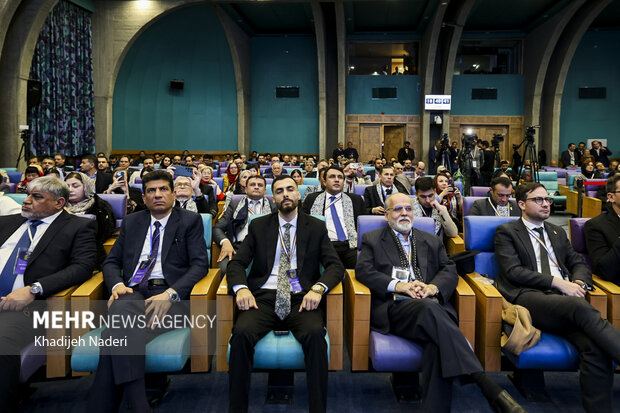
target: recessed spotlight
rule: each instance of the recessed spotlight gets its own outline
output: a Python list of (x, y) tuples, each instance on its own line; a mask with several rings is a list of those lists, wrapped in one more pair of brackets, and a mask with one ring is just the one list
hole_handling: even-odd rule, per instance
[(138, 8), (143, 9), (149, 8), (150, 6), (150, 1), (148, 0), (137, 0), (136, 4)]

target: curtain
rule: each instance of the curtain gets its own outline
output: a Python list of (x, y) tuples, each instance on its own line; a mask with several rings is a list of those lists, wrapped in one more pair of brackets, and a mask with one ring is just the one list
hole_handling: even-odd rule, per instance
[(30, 78), (41, 81), (41, 102), (29, 111), (29, 122), (31, 134), (31, 152), (36, 155), (62, 153), (68, 156), (73, 156), (95, 152), (94, 119), (94, 105), (92, 51), (91, 13), (64, 0), (60, 0), (48, 17), (39, 35), (30, 71)]

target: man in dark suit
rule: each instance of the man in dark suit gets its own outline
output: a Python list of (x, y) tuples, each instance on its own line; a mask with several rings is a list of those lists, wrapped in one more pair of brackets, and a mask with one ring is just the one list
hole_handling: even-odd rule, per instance
[(568, 149), (561, 154), (561, 159), (563, 163), (564, 168), (574, 167), (578, 167), (580, 163), (580, 156), (576, 149), (575, 144), (571, 142), (568, 146)]
[(380, 175), (383, 165), (382, 160), (379, 158), (374, 161), (374, 163), (375, 169), (368, 172), (367, 175), (370, 179), (373, 183)]
[(156, 170), (143, 175), (143, 197), (148, 210), (137, 212), (129, 215), (124, 219), (119, 236), (103, 265), (104, 280), (111, 294), (108, 306), (110, 315), (145, 317), (148, 321), (148, 328), (108, 328), (102, 332), (101, 338), (127, 338), (127, 347), (122, 349), (100, 348), (99, 363), (89, 402), (90, 408), (103, 412), (117, 411), (124, 391), (132, 411), (150, 411), (145, 392), (144, 371), (144, 347), (147, 342), (167, 330), (162, 327), (163, 318), (187, 314), (189, 308), (180, 300), (189, 300), (192, 288), (208, 271), (208, 254), (204, 240), (202, 219), (196, 213), (173, 207), (174, 201), (172, 176), (164, 170)]
[(264, 177), (267, 178), (274, 178), (281, 175), (287, 175), (286, 171), (284, 171), (282, 165), (278, 162), (274, 162), (270, 170), (269, 169), (265, 171)]
[(398, 161), (400, 163), (404, 165), (406, 160), (410, 160), (412, 162), (415, 158), (415, 153), (414, 149), (410, 148), (410, 142), (406, 141), (404, 143), (404, 147), (400, 148), (397, 155)]
[(0, 217), (0, 407), (9, 411), (16, 409), (20, 368), (20, 350), (34, 340), (35, 333), (31, 317), (26, 315), (25, 306), (32, 310), (38, 308), (36, 300), (45, 298), (71, 286), (85, 282), (92, 274), (96, 258), (96, 222), (70, 214), (63, 210), (69, 196), (69, 187), (54, 176), (45, 176), (32, 181), (28, 186), (29, 194), (23, 202), (22, 213)]
[[(236, 302), (239, 310), (230, 341), (229, 412), (248, 411), (248, 399), (255, 344), (272, 329), (289, 330), (301, 344), (305, 355), (309, 404), (309, 412), (326, 412), (328, 374), (327, 347), (325, 336), (323, 308), (319, 307), (324, 293), (333, 288), (342, 280), (344, 269), (329, 239), (326, 224), (297, 210), (300, 197), (295, 181), (289, 177), (280, 177), (273, 180), (272, 189), (278, 212), (253, 220), (246, 238), (230, 262), (227, 271), (230, 292), (236, 294)], [(251, 264), (251, 270), (246, 277), (246, 270)], [(320, 275), (320, 265), (324, 266), (324, 272)]]
[(368, 214), (382, 215), (385, 213), (384, 204), (387, 197), (393, 193), (408, 193), (402, 184), (402, 183), (394, 181), (394, 168), (391, 166), (384, 166), (379, 177), (379, 182), (371, 186), (365, 188), (364, 199)]
[[(347, 147), (344, 151), (344, 158), (349, 159), (353, 158), (355, 162), (357, 162), (359, 157), (358, 151), (354, 148), (352, 142), (347, 142)], [(336, 159), (337, 158), (333, 159), (336, 160)]]
[(521, 211), (516, 202), (509, 200), (512, 194), (512, 182), (507, 178), (503, 177), (499, 177), (492, 180), (490, 190), (491, 196), (487, 198), (478, 200), (474, 202), (468, 215), (477, 216), (521, 216)]
[(589, 151), (594, 158), (595, 162), (602, 162), (606, 169), (609, 167), (610, 163), (608, 156), (612, 155), (612, 151), (609, 151), (607, 147), (602, 147), (601, 142), (597, 140), (592, 142), (592, 149)]
[(248, 233), (248, 223), (250, 215), (259, 215), (270, 214), (276, 210), (275, 205), (272, 200), (265, 197), (266, 187), (266, 183), (265, 178), (259, 175), (251, 175), (246, 182), (246, 196), (239, 200), (231, 200), (222, 217), (216, 223), (213, 229), (213, 239), (221, 248), (220, 254), (217, 261), (222, 274), (225, 275), (227, 266), (230, 260), (236, 252)]
[(483, 369), (458, 327), (456, 312), (450, 301), (458, 282), (455, 264), (448, 258), (439, 238), (431, 234), (412, 228), (413, 222), (412, 199), (401, 193), (388, 196), (385, 215), (389, 225), (365, 234), (362, 239), (362, 247), (356, 268), (356, 278), (371, 289), (371, 328), (383, 334), (390, 333), (419, 342), (423, 347), (422, 377), (425, 384), (422, 405), (424, 411), (435, 412), (449, 412), (451, 404), (451, 381), (458, 376), (468, 376), (478, 383), (488, 400), (501, 411), (521, 411), (508, 394), (492, 382), (482, 373)]
[(608, 179), (606, 185), (607, 200), (606, 207), (607, 211), (594, 218), (587, 221), (584, 228), (585, 232), (586, 244), (589, 256), (592, 261), (594, 268), (594, 273), (606, 280), (614, 283), (620, 285), (620, 236), (620, 174), (616, 174)]
[(345, 268), (354, 269), (357, 258), (357, 216), (366, 214), (366, 209), (362, 197), (353, 193), (343, 192), (345, 179), (343, 169), (332, 164), (325, 172), (325, 191), (312, 193), (305, 198), (303, 204), (303, 211), (307, 214), (325, 216), (329, 237)]
[(501, 270), (496, 279), (498, 289), (507, 300), (528, 309), (534, 326), (546, 332), (562, 336), (574, 345), (580, 353), (580, 369), (583, 406), (587, 412), (612, 411), (613, 361), (620, 362), (620, 331), (603, 319), (598, 311), (585, 300), (586, 292), (592, 285), (592, 273), (578, 253), (573, 250), (564, 232), (560, 227), (544, 222), (549, 216), (552, 199), (548, 197), (546, 188), (540, 183), (524, 183), (517, 188), (516, 198), (522, 213), (522, 219), (499, 226), (495, 235), (495, 253)]
[(113, 179), (112, 174), (107, 173), (102, 171), (97, 171), (96, 166), (97, 162), (97, 158), (93, 155), (89, 154), (82, 157), (82, 160), (80, 164), (80, 171), (86, 174), (95, 181), (95, 193), (103, 193), (113, 183)]
[(332, 153), (332, 157), (334, 160), (338, 159), (339, 156), (344, 156), (343, 142), (338, 142), (337, 146), (338, 147), (334, 149)]

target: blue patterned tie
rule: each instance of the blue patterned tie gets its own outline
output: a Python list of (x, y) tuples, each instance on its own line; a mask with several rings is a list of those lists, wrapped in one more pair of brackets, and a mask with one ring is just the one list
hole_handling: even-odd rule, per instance
[[(14, 268), (17, 261), (17, 257), (19, 250), (27, 250), (30, 246), (31, 242), (28, 229), (27, 229), (17, 243), (12, 253), (9, 257), (0, 276), (0, 296), (6, 296), (11, 292), (15, 281), (16, 275), (14, 272)], [(36, 233), (37, 226), (43, 223), (43, 221), (38, 220), (29, 222), (33, 240)]]
[(144, 276), (140, 282), (139, 287), (142, 291), (148, 289), (148, 280), (151, 273), (155, 265), (157, 258), (159, 248), (160, 238), (160, 231), (161, 223), (158, 221), (154, 222), (155, 230), (152, 235), (151, 242), (151, 249), (150, 253), (149, 258), (153, 260), (151, 265), (147, 269)]
[(335, 205), (336, 196), (331, 196), (330, 199), (331, 202), (330, 207), (332, 218), (336, 231), (338, 239), (338, 241), (346, 241), (346, 236), (339, 218), (337, 212)]

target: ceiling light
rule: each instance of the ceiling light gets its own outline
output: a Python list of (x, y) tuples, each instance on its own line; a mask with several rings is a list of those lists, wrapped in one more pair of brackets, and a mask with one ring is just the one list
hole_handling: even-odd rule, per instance
[(137, 0), (136, 4), (138, 8), (143, 9), (149, 8), (150, 6), (150, 1), (148, 0)]

